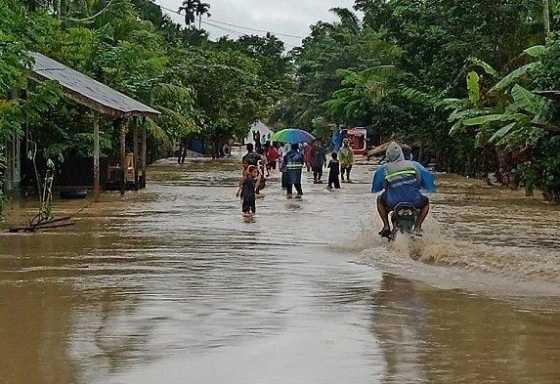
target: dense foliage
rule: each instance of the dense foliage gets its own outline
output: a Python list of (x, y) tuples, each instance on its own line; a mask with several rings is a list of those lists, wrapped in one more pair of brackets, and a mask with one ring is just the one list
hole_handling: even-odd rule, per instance
[[(172, 148), (172, 143), (194, 136), (215, 148), (229, 139), (244, 136), (252, 122), (268, 115), (271, 108), (289, 89), (292, 67), (284, 52), (284, 44), (273, 36), (246, 36), (236, 42), (225, 37), (218, 42), (210, 41), (206, 32), (200, 28), (203, 16), (209, 16), (210, 4), (195, 0), (186, 0), (178, 11), (184, 13), (188, 27), (182, 27), (163, 14), (161, 8), (148, 0), (3, 0), (0, 4), (0, 143), (24, 132), (27, 139), (37, 144), (39, 156), (62, 160), (69, 155), (91, 156), (93, 139), (91, 111), (66, 99), (58, 85), (49, 83), (37, 84), (27, 80), (31, 60), (28, 52), (36, 51), (47, 55), (159, 110), (163, 115), (156, 121), (148, 120), (144, 123), (163, 154)], [(105, 119), (102, 123), (102, 151), (109, 156), (118, 152), (118, 133), (113, 122)], [(4, 166), (5, 148), (0, 146), (0, 173)]]
[[(327, 137), (334, 126), (367, 126), (382, 141), (394, 138), (413, 144), (416, 157), (425, 162), (436, 162), (441, 169), (472, 175), (495, 174), (500, 182), (514, 186), (522, 184), (530, 191), (539, 187), (550, 200), (560, 198), (560, 124), (556, 104), (560, 96), (551, 92), (560, 88), (560, 40), (554, 32), (546, 36), (542, 5), (549, 2), (552, 32), (560, 26), (560, 1), (524, 0), (428, 0), (356, 0), (354, 9), (334, 8), (338, 21), (316, 23), (302, 45), (286, 55), (283, 42), (272, 35), (210, 41), (202, 26), (202, 17), (210, 17), (210, 4), (197, 0), (185, 0), (180, 10), (188, 27), (181, 27), (163, 14), (161, 8), (149, 0), (3, 0), (0, 5), (0, 142), (23, 133), (39, 146), (42, 155), (61, 158), (70, 153), (88, 156), (92, 148), (91, 115), (85, 108), (67, 101), (57, 84), (27, 82), (26, 75), (30, 64), (29, 51), (40, 51), (162, 111), (159, 120), (145, 122), (153, 138), (162, 146), (190, 137), (200, 138), (215, 148), (228, 139), (244, 137), (249, 125), (259, 117), (279, 126), (298, 126)], [(102, 149), (107, 154), (114, 153), (119, 141), (112, 122), (103, 121)]]
[[(0, 4), (0, 46), (2, 57), (0, 68), (0, 134), (4, 135), (18, 129), (23, 120), (13, 118), (14, 109), (22, 103), (41, 102), (41, 120), (24, 122), (34, 137), (45, 136), (40, 142), (44, 151), (61, 153), (70, 150), (89, 151), (91, 140), (90, 134), (91, 118), (82, 108), (52, 94), (24, 80), (29, 61), (26, 51), (40, 51), (137, 99), (162, 111), (162, 117), (157, 122), (148, 122), (152, 135), (167, 143), (193, 134), (210, 141), (221, 141), (245, 134), (248, 126), (258, 118), (265, 117), (269, 108), (284, 94), (284, 86), (290, 70), (289, 62), (285, 59), (283, 43), (272, 36), (262, 37), (248, 36), (238, 42), (225, 39), (217, 43), (208, 40), (206, 33), (193, 27), (184, 28), (172, 23), (159, 7), (146, 0), (78, 1), (64, 0), (60, 9), (57, 1), (38, 1), (6, 0)], [(185, 2), (184, 11), (189, 13), (189, 18), (208, 13), (208, 4), (195, 1)], [(111, 150), (111, 122), (106, 122), (105, 150)]]
[[(536, 187), (543, 189), (547, 198), (558, 199), (560, 179), (559, 131), (555, 103), (534, 92), (546, 90), (558, 90), (560, 86), (558, 64), (560, 57), (560, 43), (553, 32), (547, 37), (543, 21), (543, 0), (460, 1), (456, 0), (356, 0), (354, 10), (333, 8), (339, 20), (332, 23), (320, 22), (313, 26), (311, 35), (291, 53), (297, 68), (296, 91), (278, 106), (272, 117), (285, 124), (304, 127), (326, 135), (333, 126), (367, 126), (383, 141), (393, 138), (408, 142), (415, 147), (415, 154), (423, 162), (436, 162), (441, 169), (473, 175), (496, 174), (499, 181), (515, 186), (523, 182), (529, 191)], [(553, 31), (558, 25), (560, 2), (550, 1)]]

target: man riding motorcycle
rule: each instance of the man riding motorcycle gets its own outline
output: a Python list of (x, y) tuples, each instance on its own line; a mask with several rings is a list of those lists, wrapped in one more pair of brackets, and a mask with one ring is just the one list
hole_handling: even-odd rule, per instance
[(434, 178), (432, 174), (418, 162), (405, 160), (402, 148), (393, 141), (388, 146), (386, 152), (386, 159), (387, 163), (378, 168), (374, 174), (372, 185), (372, 193), (377, 193), (383, 191), (377, 198), (377, 210), (383, 222), (383, 228), (379, 234), (384, 237), (391, 236), (391, 230), (389, 222), (389, 213), (400, 203), (409, 203), (419, 210), (415, 227), (417, 232), (421, 231), (423, 223), (428, 215), (430, 207), (429, 203), (429, 199), (420, 192), (422, 189), (428, 192), (435, 192)]

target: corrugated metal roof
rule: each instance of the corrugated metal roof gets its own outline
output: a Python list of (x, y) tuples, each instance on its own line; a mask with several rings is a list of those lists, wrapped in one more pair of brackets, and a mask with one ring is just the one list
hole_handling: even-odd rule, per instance
[(68, 96), (77, 102), (106, 115), (109, 115), (115, 118), (125, 117), (159, 115), (158, 111), (135, 100), (85, 75), (39, 53), (30, 53), (35, 62), (32, 67), (32, 77), (38, 81), (51, 80), (59, 82)]

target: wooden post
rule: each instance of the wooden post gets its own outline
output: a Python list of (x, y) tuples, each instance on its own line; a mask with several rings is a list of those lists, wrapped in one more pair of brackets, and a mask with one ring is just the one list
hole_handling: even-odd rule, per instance
[(126, 137), (128, 121), (126, 118), (121, 121), (120, 140), (120, 145), (121, 179), (121, 195), (123, 196), (126, 190), (127, 176), (126, 152)]
[(93, 112), (94, 139), (94, 163), (93, 167), (94, 189), (94, 201), (98, 203), (100, 196), (100, 137), (98, 116), (96, 112)]
[(138, 136), (139, 132), (138, 123), (138, 118), (134, 118), (133, 123), (133, 137), (134, 159), (134, 170), (135, 178), (134, 182), (136, 191), (140, 188), (139, 181), (139, 161), (140, 155), (139, 140)]
[[(8, 134), (6, 141), (4, 142), (6, 151), (6, 167), (4, 181), (5, 179), (5, 185), (4, 187), (6, 191), (11, 191), (15, 188), (16, 170), (17, 165), (16, 160), (16, 141), (17, 133), (11, 130)], [(19, 92), (17, 88), (12, 88), (10, 91), (10, 100), (17, 100)]]
[(141, 131), (142, 136), (141, 145), (141, 160), (142, 180), (141, 184), (142, 188), (146, 188), (146, 181), (147, 175), (146, 177), (147, 170), (146, 172), (147, 164), (147, 130), (145, 124), (142, 124)]

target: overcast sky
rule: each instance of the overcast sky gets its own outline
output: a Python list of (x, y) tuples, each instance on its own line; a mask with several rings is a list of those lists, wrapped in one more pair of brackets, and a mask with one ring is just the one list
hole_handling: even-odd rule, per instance
[[(229, 35), (233, 38), (237, 38), (242, 34), (260, 34), (253, 31), (245, 30), (241, 28), (218, 23), (223, 22), (240, 26), (300, 36), (305, 36), (309, 34), (309, 26), (320, 20), (328, 21), (333, 20), (333, 16), (328, 10), (334, 7), (352, 7), (354, 0), (206, 0), (211, 6), (212, 17), (207, 21), (219, 25), (222, 29), (208, 25), (203, 26), (211, 34), (211, 38), (216, 38), (225, 35)], [(178, 9), (182, 2), (181, 0), (154, 0), (159, 4), (173, 10)], [(285, 41), (289, 50), (301, 43), (301, 39), (278, 35), (278, 37)], [(170, 15), (177, 21), (182, 21), (181, 17), (177, 15)], [(224, 29), (233, 31), (226, 31)]]

